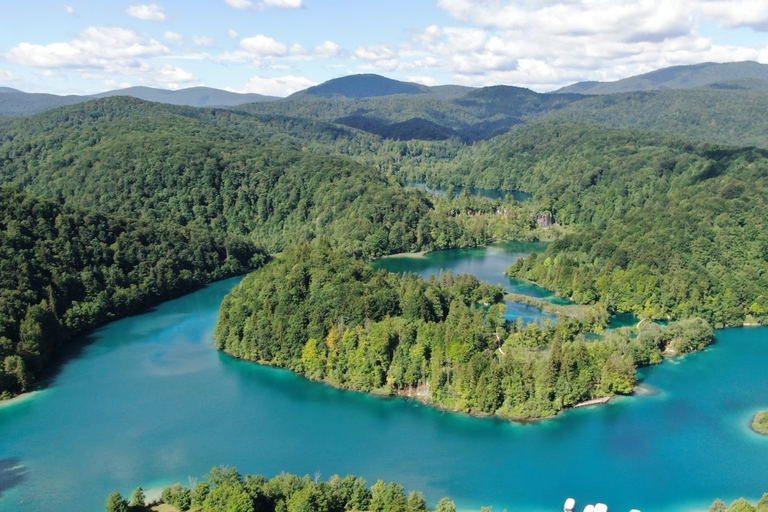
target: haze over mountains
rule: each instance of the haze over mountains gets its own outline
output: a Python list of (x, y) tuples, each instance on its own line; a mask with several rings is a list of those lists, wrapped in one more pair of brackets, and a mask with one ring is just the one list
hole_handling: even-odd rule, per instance
[(198, 107), (234, 107), (251, 114), (297, 118), (341, 125), (392, 140), (456, 140), (466, 144), (486, 140), (504, 133), (514, 126), (540, 119), (556, 119), (624, 128), (637, 128), (678, 135), (711, 142), (768, 147), (768, 111), (763, 107), (765, 91), (768, 87), (768, 65), (748, 61), (721, 64), (711, 63), (671, 67), (610, 83), (584, 82), (571, 85), (553, 93), (538, 93), (528, 89), (510, 86), (474, 88), (451, 85), (431, 87), (370, 74), (341, 77), (296, 93), (284, 99), (253, 94), (241, 94), (203, 87), (172, 91), (140, 87), (111, 91), (91, 96), (62, 96), (26, 93), (9, 88), (0, 88), (0, 116), (19, 116), (110, 96), (126, 95), (153, 102)]
[(9, 87), (0, 87), (0, 116), (13, 116), (33, 114), (58, 107), (80, 103), (106, 97), (119, 96), (129, 96), (148, 101), (178, 105), (202, 107), (226, 107), (265, 101), (275, 101), (281, 98), (256, 94), (243, 94), (207, 87), (194, 87), (174, 91), (147, 87), (133, 87), (84, 96), (75, 95), (59, 96), (50, 94), (26, 93)]

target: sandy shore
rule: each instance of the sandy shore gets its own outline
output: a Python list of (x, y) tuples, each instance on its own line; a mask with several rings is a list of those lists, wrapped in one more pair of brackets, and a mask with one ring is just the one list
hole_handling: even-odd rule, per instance
[(39, 391), (31, 391), (14, 397), (10, 399), (0, 401), (0, 408), (5, 408), (13, 406), (27, 401), (33, 398), (41, 392)]
[(424, 258), (429, 251), (422, 251), (418, 252), (407, 252), (394, 254), (383, 256), (378, 259), (397, 258), (401, 257), (404, 258)]

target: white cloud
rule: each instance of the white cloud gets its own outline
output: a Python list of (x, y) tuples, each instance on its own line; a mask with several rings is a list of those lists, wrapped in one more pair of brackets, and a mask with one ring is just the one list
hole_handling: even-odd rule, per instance
[(741, 27), (748, 27), (760, 31), (768, 31), (768, 4), (762, 0), (731, 0), (727, 1), (717, 0), (705, 2), (702, 6), (702, 10), (705, 16), (715, 21), (722, 27), (734, 28)]
[(234, 8), (244, 10), (254, 10), (272, 7), (282, 9), (299, 9), (304, 7), (304, 0), (265, 0), (258, 2), (254, 2), (250, 0), (223, 0), (229, 5)]
[(426, 76), (408, 76), (405, 81), (412, 82), (422, 84), (422, 85), (433, 86), (437, 85), (437, 81), (434, 77)]
[(147, 64), (143, 64), (127, 73), (131, 80), (118, 80), (112, 72), (104, 73), (83, 72), (80, 76), (84, 79), (103, 83), (105, 87), (113, 89), (129, 87), (133, 85), (143, 85), (171, 89), (177, 89), (184, 85), (199, 81), (194, 75), (178, 67), (167, 64), (160, 68), (156, 68)]
[(304, 0), (264, 0), (264, 4), (268, 6), (286, 9), (296, 9), (304, 7)]
[(316, 83), (304, 77), (298, 76), (289, 75), (281, 77), (262, 77), (260, 76), (252, 77), (240, 92), (247, 93), (256, 93), (266, 95), (285, 97), (298, 91), (316, 85)]
[(203, 47), (212, 47), (216, 44), (213, 40), (205, 36), (192, 36), (192, 40), (195, 45)]
[(768, 59), (768, 45), (749, 47), (722, 45), (700, 34), (703, 22), (713, 22), (721, 27), (747, 27), (768, 32), (768, 2), (761, 0), (437, 0), (438, 6), (464, 25), (459, 27), (430, 25), (414, 35), (408, 43), (396, 48), (383, 46), (362, 47), (355, 51), (353, 58), (366, 62), (369, 68), (382, 69), (395, 68), (419, 76), (428, 70), (451, 74), (454, 82), (477, 86), (505, 83), (525, 85), (541, 90), (551, 90), (578, 80), (612, 80), (668, 66), (713, 61), (753, 60)]
[(314, 54), (318, 57), (322, 59), (329, 59), (340, 56), (342, 52), (342, 48), (337, 44), (331, 41), (327, 40), (322, 44), (318, 46), (314, 49)]
[(159, 87), (176, 88), (181, 84), (199, 81), (194, 75), (179, 67), (166, 63), (160, 66), (151, 64), (154, 58), (166, 56), (170, 50), (158, 41), (137, 34), (130, 30), (118, 28), (91, 27), (82, 32), (74, 40), (43, 45), (21, 43), (2, 56), (7, 60), (28, 67), (41, 68), (42, 76), (53, 76), (53, 71), (63, 78), (67, 78), (66, 70), (78, 70), (82, 79), (95, 80), (103, 83), (130, 82)]
[(354, 56), (356, 59), (365, 61), (372, 62), (383, 60), (390, 60), (397, 56), (396, 50), (387, 45), (371, 45), (369, 46), (364, 46), (357, 48), (354, 52)]
[(171, 41), (182, 41), (184, 37), (180, 34), (175, 32), (170, 31), (166, 31), (164, 34), (164, 39)]
[(272, 38), (262, 35), (258, 35), (251, 37), (242, 39), (240, 42), (241, 47), (248, 52), (259, 57), (276, 56), (285, 56), (288, 52), (288, 48), (286, 44), (279, 42)]
[(72, 6), (64, 4), (66, 5), (63, 6), (66, 13), (71, 15), (74, 14), (75, 14), (75, 10)]
[(238, 32), (233, 29), (229, 29), (227, 32), (227, 34), (230, 38), (234, 39), (238, 39), (239, 37), (239, 36)]
[(38, 45), (22, 42), (4, 55), (9, 61), (26, 66), (50, 68), (102, 68), (125, 65), (130, 65), (138, 58), (155, 56), (168, 53), (168, 48), (154, 39), (147, 39), (130, 30), (119, 28), (91, 27), (82, 32), (73, 41), (43, 45)]
[(155, 81), (173, 89), (179, 88), (179, 84), (197, 81), (197, 78), (192, 74), (178, 67), (167, 64), (159, 69), (154, 70), (144, 77)]
[(253, 3), (249, 0), (223, 0), (229, 5), (237, 9), (249, 9), (253, 7)]
[(131, 6), (127, 9), (127, 13), (131, 16), (139, 19), (151, 21), (166, 21), (166, 15), (164, 12), (164, 8), (154, 3), (147, 5), (148, 4), (134, 5)]

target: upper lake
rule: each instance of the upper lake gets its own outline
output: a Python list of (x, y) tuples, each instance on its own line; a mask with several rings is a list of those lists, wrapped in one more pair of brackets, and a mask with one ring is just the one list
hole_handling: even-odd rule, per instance
[[(234, 465), (242, 472), (273, 476), (283, 471), (309, 475), (358, 474), (372, 483), (383, 478), (426, 493), (431, 504), (448, 494), (462, 510), (491, 506), (497, 511), (559, 511), (566, 497), (575, 497), (581, 510), (586, 503), (605, 502), (613, 510), (674, 511), (704, 509), (717, 497), (730, 501), (742, 495), (756, 501), (768, 488), (768, 439), (750, 431), (749, 422), (758, 410), (768, 408), (768, 328), (747, 328), (718, 331), (716, 343), (706, 351), (643, 370), (643, 383), (656, 393), (617, 399), (605, 406), (575, 410), (543, 423), (524, 424), (445, 413), (404, 399), (380, 399), (308, 381), (289, 372), (235, 360), (217, 352), (213, 346), (213, 332), (221, 299), (239, 281), (235, 279), (215, 284), (140, 315), (110, 324), (90, 334), (40, 393), (0, 407), (0, 509), (4, 512), (98, 512), (112, 490), (128, 495), (139, 484), (146, 489), (203, 477), (213, 465)], [(439, 269), (477, 273), (482, 279), (508, 287), (525, 286), (499, 274), (520, 255), (536, 247), (511, 244), (484, 249), (438, 253), (414, 260), (411, 271), (424, 273)], [(405, 259), (389, 258), (382, 265), (405, 264)]]

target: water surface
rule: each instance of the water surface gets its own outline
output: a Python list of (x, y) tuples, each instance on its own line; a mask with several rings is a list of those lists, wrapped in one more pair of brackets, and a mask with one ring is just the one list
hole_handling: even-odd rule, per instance
[(380, 399), (313, 383), (291, 373), (231, 359), (215, 351), (211, 338), (220, 301), (237, 280), (229, 280), (163, 305), (143, 315), (116, 322), (93, 333), (89, 343), (58, 374), (47, 389), (25, 401), (0, 408), (0, 509), (4, 512), (101, 512), (106, 496), (114, 490), (127, 495), (140, 484), (145, 489), (201, 477), (215, 464), (234, 465), (243, 472), (273, 476), (283, 471), (301, 474), (358, 474), (373, 484), (378, 478), (402, 483), (408, 490), (423, 490), (433, 506), (441, 496), (450, 495), (462, 510), (491, 506), (498, 511), (558, 511), (567, 496), (576, 498), (581, 508), (588, 502), (605, 501), (613, 510), (676, 511), (707, 507), (718, 496), (727, 502), (743, 495), (755, 501), (768, 489), (768, 439), (753, 433), (748, 426), (753, 413), (768, 407), (768, 328), (735, 329), (718, 332), (717, 343), (706, 351), (647, 370), (643, 381), (658, 393), (621, 399), (601, 407), (572, 411), (545, 423), (522, 425), (494, 419), (478, 419), (442, 412), (402, 399)]

